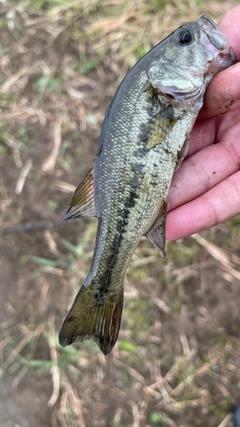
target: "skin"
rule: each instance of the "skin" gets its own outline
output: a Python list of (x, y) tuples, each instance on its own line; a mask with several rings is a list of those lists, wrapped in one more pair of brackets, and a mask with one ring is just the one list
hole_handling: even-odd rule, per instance
[[(168, 240), (175, 240), (186, 237), (216, 225), (240, 213), (240, 90), (240, 61), (238, 63), (215, 76), (208, 88), (205, 96), (204, 105), (192, 131), (189, 150), (188, 154), (180, 168), (174, 175), (168, 198), (168, 211), (166, 229), (166, 236)], [(219, 22), (219, 26), (228, 37), (230, 44), (234, 51), (238, 62), (240, 59), (240, 5), (227, 12)]]

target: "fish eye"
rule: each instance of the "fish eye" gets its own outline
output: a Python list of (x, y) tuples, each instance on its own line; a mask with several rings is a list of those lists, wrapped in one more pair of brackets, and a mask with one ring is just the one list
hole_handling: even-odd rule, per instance
[(189, 44), (192, 40), (192, 36), (191, 32), (185, 29), (183, 29), (180, 33), (180, 43), (183, 44)]

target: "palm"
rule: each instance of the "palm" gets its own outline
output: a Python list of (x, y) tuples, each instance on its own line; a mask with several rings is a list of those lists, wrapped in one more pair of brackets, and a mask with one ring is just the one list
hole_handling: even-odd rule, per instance
[[(203, 108), (191, 134), (191, 140), (188, 155), (178, 171), (174, 175), (168, 198), (168, 212), (166, 234), (168, 239), (173, 240), (184, 237), (213, 226), (235, 215), (240, 212), (240, 172), (239, 168), (240, 160), (240, 62), (216, 76), (210, 85), (206, 94)], [(240, 7), (238, 6), (227, 13), (220, 22), (220, 26), (229, 38), (238, 60), (240, 59), (240, 30), (239, 26), (240, 14)], [(232, 25), (235, 20), (237, 25)]]

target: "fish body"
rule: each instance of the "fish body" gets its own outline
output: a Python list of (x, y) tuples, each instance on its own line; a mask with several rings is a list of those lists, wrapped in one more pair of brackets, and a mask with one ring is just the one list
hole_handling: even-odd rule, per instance
[(116, 342), (119, 332), (123, 302), (123, 285), (125, 273), (132, 255), (141, 237), (145, 235), (153, 242), (162, 256), (164, 256), (167, 195), (174, 171), (179, 167), (187, 151), (189, 135), (203, 102), (204, 94), (207, 86), (214, 75), (235, 62), (234, 54), (225, 36), (210, 18), (203, 16), (198, 21), (180, 27), (143, 57), (127, 75), (119, 87), (106, 113), (93, 166), (73, 195), (65, 219), (81, 216), (96, 216), (99, 222), (95, 249), (91, 269), (80, 289), (61, 329), (59, 339), (61, 346), (70, 345), (74, 340), (91, 339), (95, 340), (104, 354), (108, 354)]

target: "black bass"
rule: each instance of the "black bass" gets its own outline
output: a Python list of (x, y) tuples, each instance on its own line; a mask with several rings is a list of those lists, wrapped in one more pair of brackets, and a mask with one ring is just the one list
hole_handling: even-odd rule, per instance
[(123, 302), (123, 281), (131, 257), (141, 237), (146, 236), (157, 248), (162, 256), (164, 256), (167, 195), (174, 171), (179, 167), (188, 149), (189, 135), (203, 102), (204, 93), (213, 75), (235, 63), (235, 57), (226, 37), (212, 20), (208, 16), (203, 16), (195, 22), (180, 27), (143, 57), (126, 76), (120, 85), (106, 113), (101, 132), (98, 148), (93, 167), (75, 191), (64, 219), (75, 218), (81, 216), (94, 216), (99, 219), (96, 243), (91, 269), (80, 289), (60, 331), (59, 341), (62, 346), (70, 345), (74, 340), (94, 339), (104, 354), (108, 354), (116, 342), (120, 327)]

